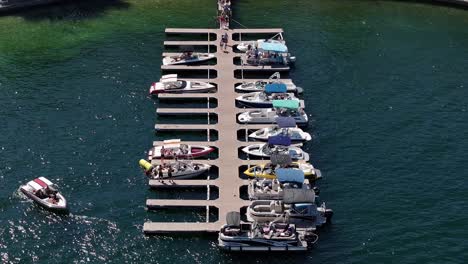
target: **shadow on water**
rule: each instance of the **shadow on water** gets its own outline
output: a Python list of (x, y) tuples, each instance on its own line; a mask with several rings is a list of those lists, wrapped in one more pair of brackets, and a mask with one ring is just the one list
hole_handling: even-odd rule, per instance
[(109, 10), (116, 10), (127, 9), (130, 7), (130, 3), (120, 0), (83, 0), (79, 1), (67, 0), (59, 1), (49, 4), (30, 7), (24, 10), (17, 10), (13, 13), (22, 17), (27, 20), (33, 21), (48, 20), (53, 21), (76, 20), (95, 18), (103, 14)]

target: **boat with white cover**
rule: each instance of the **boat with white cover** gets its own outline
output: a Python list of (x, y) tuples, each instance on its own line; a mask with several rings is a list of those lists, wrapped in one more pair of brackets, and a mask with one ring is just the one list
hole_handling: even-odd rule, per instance
[(248, 107), (267, 108), (273, 106), (273, 100), (300, 100), (292, 93), (287, 93), (287, 89), (286, 86), (278, 86), (280, 85), (274, 86), (271, 85), (266, 87), (264, 91), (258, 92), (254, 92), (243, 94), (237, 97), (236, 101), (241, 104)]
[(276, 222), (301, 223), (308, 222), (310, 227), (318, 227), (323, 225), (330, 221), (333, 214), (332, 210), (326, 208), (325, 203), (322, 203), (319, 207), (315, 203), (315, 191), (311, 189), (293, 188), (288, 188), (283, 190), (283, 196), (282, 200), (253, 200), (247, 209), (247, 221), (264, 222)]
[(180, 139), (173, 139), (169, 140), (164, 140), (162, 145), (155, 146), (148, 151), (148, 160), (158, 159), (165, 158), (182, 158), (180, 159), (189, 158), (195, 158), (207, 155), (213, 151), (214, 151), (214, 148), (207, 146), (190, 145), (182, 143)]
[(144, 169), (147, 176), (151, 179), (165, 180), (166, 179), (185, 179), (194, 178), (207, 172), (208, 172), (211, 166), (207, 164), (194, 162), (190, 161), (177, 161), (165, 162), (161, 164), (154, 166), (150, 163), (143, 159), (139, 161), (140, 166)]
[(229, 212), (226, 217), (226, 224), (222, 226), (218, 236), (218, 245), (222, 250), (231, 251), (305, 251), (318, 241), (318, 236), (311, 230), (297, 231), (295, 224), (283, 223), (258, 223), (254, 222), (250, 223), (241, 223), (239, 212)]
[(249, 145), (241, 149), (243, 152), (249, 155), (261, 157), (271, 157), (272, 154), (279, 153), (284, 153), (288, 154), (294, 160), (300, 160), (309, 161), (309, 154), (305, 152), (299, 147), (295, 146), (291, 146), (291, 141), (288, 137), (278, 136), (273, 136), (275, 137), (270, 137), (267, 143), (262, 143)]
[(210, 53), (199, 53), (187, 52), (183, 52), (183, 53), (177, 56), (165, 56), (163, 59), (163, 65), (172, 65), (187, 64), (201, 62), (213, 59), (215, 58), (215, 55)]
[(297, 127), (295, 119), (291, 117), (278, 117), (276, 120), (276, 125), (266, 127), (258, 130), (250, 134), (249, 138), (262, 141), (266, 141), (269, 137), (274, 136), (287, 136), (291, 138), (291, 141), (300, 142), (304, 142), (309, 141), (312, 139), (310, 134)]
[(171, 74), (167, 75), (163, 75), (158, 82), (154, 83), (150, 88), (149, 92), (151, 95), (161, 93), (198, 93), (211, 92), (216, 90), (215, 86), (207, 82), (197, 81), (187, 81), (179, 79), (177, 74)]
[(21, 192), (25, 194), (29, 198), (42, 207), (51, 211), (60, 212), (65, 212), (68, 210), (67, 206), (67, 202), (64, 196), (58, 191), (58, 187), (45, 177), (40, 177), (35, 179), (20, 187)]
[(303, 172), (299, 170), (287, 169), (278, 169), (276, 173), (277, 178), (272, 179), (268, 179), (257, 178), (253, 180), (249, 181), (248, 190), (249, 200), (282, 200), (284, 193), (284, 189), (292, 188), (305, 189), (310, 189), (310, 183), (305, 177)]
[(243, 112), (238, 116), (238, 120), (240, 123), (253, 124), (272, 124), (276, 122), (276, 117), (292, 117), (295, 121), (298, 126), (306, 126), (308, 123), (308, 117), (304, 110), (299, 107), (299, 100), (273, 100), (273, 108), (259, 109), (251, 110)]
[(263, 80), (250, 82), (245, 82), (235, 87), (235, 89), (239, 92), (256, 92), (263, 91), (269, 86), (282, 86), (286, 87), (286, 91), (294, 93), (299, 94), (303, 92), (303, 88), (297, 87), (293, 84), (291, 85), (287, 85), (280, 80), (280, 74), (279, 72), (275, 72), (272, 76), (270, 76), (268, 80), (264, 81)]

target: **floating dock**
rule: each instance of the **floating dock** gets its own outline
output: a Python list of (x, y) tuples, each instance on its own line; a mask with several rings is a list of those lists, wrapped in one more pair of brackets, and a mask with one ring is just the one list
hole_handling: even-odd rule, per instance
[[(218, 159), (204, 160), (197, 159), (197, 161), (219, 167), (219, 175), (217, 179), (197, 180), (177, 180), (169, 181), (149, 180), (150, 188), (163, 189), (172, 189), (176, 190), (184, 188), (207, 188), (207, 198), (203, 200), (168, 200), (148, 199), (146, 203), (148, 209), (153, 209), (171, 207), (206, 207), (207, 222), (178, 223), (174, 222), (146, 222), (143, 227), (144, 234), (184, 233), (218, 232), (225, 221), (225, 217), (228, 212), (235, 211), (239, 212), (242, 207), (246, 207), (251, 201), (240, 199), (240, 187), (248, 184), (248, 180), (241, 179), (239, 173), (240, 167), (258, 164), (260, 161), (243, 160), (239, 158), (238, 149), (247, 143), (238, 140), (238, 130), (250, 130), (265, 127), (265, 125), (256, 125), (238, 124), (236, 115), (246, 110), (236, 107), (235, 99), (240, 95), (234, 88), (244, 81), (235, 77), (235, 71), (269, 71), (273, 73), (279, 71), (289, 71), (289, 66), (262, 66), (236, 65), (234, 60), (242, 54), (234, 52), (233, 46), (240, 42), (232, 40), (234, 36), (242, 37), (249, 34), (268, 34), (273, 35), (284, 32), (281, 28), (249, 29), (206, 29), (168, 28), (164, 31), (168, 34), (201, 34), (207, 36), (207, 41), (165, 41), (164, 46), (207, 46), (210, 53), (210, 46), (217, 45), (216, 52), (211, 51), (216, 57), (216, 65), (162, 65), (160, 70), (174, 72), (199, 70), (210, 71), (216, 71), (216, 78), (198, 79), (218, 85), (216, 93), (191, 94), (158, 94), (159, 99), (175, 99), (207, 98), (207, 103), (212, 98), (217, 100), (217, 108), (205, 108), (158, 108), (155, 112), (159, 115), (181, 115), (185, 116), (198, 115), (208, 115), (216, 114), (218, 118), (217, 124), (155, 124), (156, 131), (207, 131), (208, 137), (206, 142), (187, 142), (194, 144), (212, 146), (218, 148)], [(225, 53), (218, 45), (224, 33), (228, 35), (229, 43)], [(218, 220), (214, 222), (209, 222), (210, 207), (216, 207), (218, 211)], [(210, 199), (210, 187), (217, 187), (219, 194), (217, 199)], [(210, 142), (209, 130), (217, 130), (219, 139)], [(292, 80), (284, 80), (289, 85), (293, 85)], [(158, 164), (160, 160), (152, 160), (152, 164)], [(211, 40), (213, 35), (217, 36), (215, 40)], [(165, 53), (162, 55), (169, 55), (175, 53)], [(162, 142), (154, 142), (155, 146)]]

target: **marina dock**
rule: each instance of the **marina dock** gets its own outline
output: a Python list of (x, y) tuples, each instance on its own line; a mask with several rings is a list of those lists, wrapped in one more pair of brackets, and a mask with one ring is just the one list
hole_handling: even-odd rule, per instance
[[(249, 125), (237, 123), (237, 115), (247, 109), (236, 107), (235, 99), (241, 94), (236, 92), (235, 87), (246, 80), (235, 78), (235, 71), (257, 71), (268, 72), (289, 71), (289, 66), (266, 66), (235, 65), (235, 58), (240, 59), (241, 53), (234, 52), (234, 46), (240, 41), (232, 41), (234, 37), (241, 39), (251, 34), (264, 34), (273, 35), (284, 32), (281, 28), (247, 29), (201, 29), (179, 28), (166, 28), (166, 34), (197, 34), (206, 35), (208, 40), (215, 35), (217, 39), (206, 41), (165, 41), (164, 46), (208, 46), (208, 52), (216, 55), (216, 65), (164, 65), (160, 67), (163, 72), (168, 71), (175, 73), (182, 71), (204, 70), (209, 75), (209, 71), (216, 71), (216, 78), (196, 79), (217, 85), (217, 92), (213, 93), (187, 94), (159, 94), (157, 98), (166, 100), (177, 99), (206, 98), (208, 103), (212, 98), (217, 100), (217, 108), (205, 108), (165, 108), (159, 107), (156, 111), (157, 115), (218, 115), (218, 122), (214, 124), (155, 124), (155, 131), (207, 131), (208, 136), (206, 141), (186, 142), (196, 144), (216, 147), (218, 151), (218, 158), (196, 161), (218, 167), (219, 175), (217, 179), (197, 180), (179, 180), (169, 181), (149, 180), (150, 188), (159, 189), (172, 189), (176, 190), (184, 188), (207, 188), (206, 200), (166, 200), (148, 199), (146, 203), (148, 209), (154, 209), (170, 207), (206, 207), (206, 222), (181, 223), (173, 222), (146, 222), (143, 227), (144, 234), (152, 234), (217, 232), (225, 222), (226, 214), (232, 211), (240, 212), (241, 208), (246, 207), (251, 201), (241, 199), (240, 187), (248, 184), (248, 180), (240, 178), (239, 169), (243, 166), (257, 165), (259, 161), (244, 160), (239, 157), (238, 151), (240, 147), (246, 146), (246, 142), (238, 140), (238, 130), (250, 130), (265, 127), (265, 125)], [(218, 45), (224, 33), (228, 35), (229, 42), (226, 52)], [(209, 222), (210, 207), (216, 207), (218, 211), (218, 217), (216, 222)], [(210, 199), (210, 187), (218, 187), (219, 196), (214, 200)], [(216, 141), (211, 141), (209, 137), (209, 130), (217, 130), (219, 137)], [(216, 51), (209, 50), (211, 45), (217, 45)], [(161, 160), (151, 160), (152, 165), (158, 164)], [(293, 85), (292, 80), (286, 79), (287, 85)], [(162, 141), (155, 141), (154, 145), (162, 144)], [(162, 55), (178, 54), (166, 52)]]

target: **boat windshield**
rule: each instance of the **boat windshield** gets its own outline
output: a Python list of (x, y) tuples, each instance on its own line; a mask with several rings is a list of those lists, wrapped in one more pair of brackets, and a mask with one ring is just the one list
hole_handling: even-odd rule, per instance
[(187, 82), (185, 81), (179, 80), (181, 81), (171, 82), (166, 84), (166, 89), (182, 89), (186, 87)]

